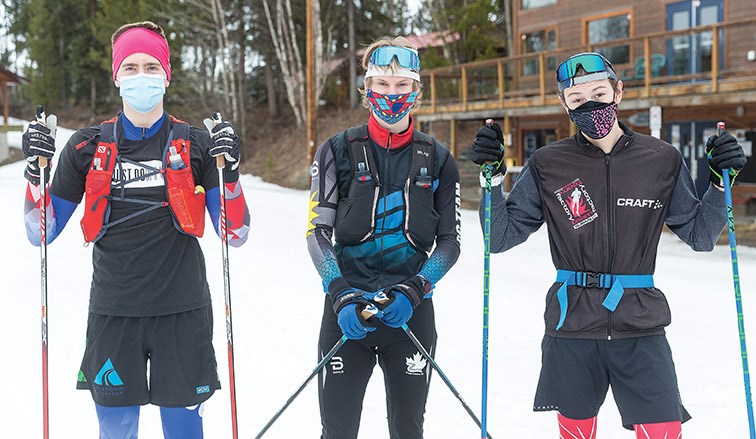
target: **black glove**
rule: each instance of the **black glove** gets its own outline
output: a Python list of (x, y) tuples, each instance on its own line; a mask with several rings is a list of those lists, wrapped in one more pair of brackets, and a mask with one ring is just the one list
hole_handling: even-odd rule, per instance
[(364, 297), (365, 291), (351, 287), (343, 277), (338, 277), (331, 282), (328, 286), (328, 293), (332, 300), (334, 312), (338, 314), (346, 305), (354, 303), (361, 304), (359, 311), (369, 304), (369, 301)]
[(506, 172), (506, 167), (503, 161), (503, 133), (501, 128), (498, 124), (495, 123), (481, 127), (478, 131), (471, 147), (470, 160), (479, 165), (492, 164), (492, 175), (503, 174)]
[(736, 138), (729, 133), (724, 132), (720, 135), (716, 135), (709, 137), (706, 143), (706, 148), (710, 171), (710, 181), (715, 185), (722, 188), (722, 173), (723, 169), (730, 169), (731, 185), (740, 171), (745, 165), (747, 160), (743, 148), (738, 143)]
[[(238, 169), (240, 157), (240, 142), (239, 138), (235, 133), (233, 128), (229, 122), (223, 122), (214, 126), (210, 130), (210, 135), (213, 143), (209, 152), (211, 156), (216, 157), (223, 155), (225, 159), (225, 166), (224, 171), (228, 176), (224, 176), (226, 181), (229, 182), (238, 180)], [(232, 180), (227, 177), (234, 177)]]
[[(383, 290), (383, 294), (393, 302), (394, 294), (396, 292), (403, 293), (410, 301), (414, 310), (422, 301), (425, 295), (429, 293), (431, 289), (431, 283), (418, 274), (401, 283), (392, 285)], [(387, 305), (387, 303), (378, 303), (382, 305)]]
[(35, 161), (40, 156), (48, 159), (53, 157), (55, 150), (55, 142), (54, 133), (52, 133), (50, 128), (43, 124), (36, 121), (30, 123), (27, 130), (22, 136), (22, 151), (27, 161)]
[[(24, 176), (31, 184), (36, 185), (40, 185), (40, 168), (36, 159), (32, 161), (28, 161), (24, 174)], [(50, 170), (52, 162), (48, 160), (48, 166), (44, 167), (45, 176), (45, 180), (48, 184), (50, 181)]]

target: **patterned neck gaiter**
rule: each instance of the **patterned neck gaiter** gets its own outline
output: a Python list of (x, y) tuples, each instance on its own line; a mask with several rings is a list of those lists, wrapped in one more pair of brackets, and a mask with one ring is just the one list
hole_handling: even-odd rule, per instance
[(367, 100), (375, 115), (384, 121), (388, 124), (393, 125), (403, 118), (409, 111), (414, 104), (417, 92), (412, 92), (404, 94), (400, 94), (386, 95), (378, 93), (368, 89), (366, 95)]
[(575, 110), (568, 110), (569, 117), (581, 131), (584, 135), (594, 140), (603, 138), (607, 136), (611, 130), (617, 118), (618, 110), (616, 102), (604, 103), (593, 101), (589, 101), (577, 107)]

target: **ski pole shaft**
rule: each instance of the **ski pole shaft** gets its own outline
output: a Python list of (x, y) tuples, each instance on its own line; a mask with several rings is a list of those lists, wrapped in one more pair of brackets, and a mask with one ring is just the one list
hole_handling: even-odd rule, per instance
[[(304, 381), (297, 389), (287, 400), (284, 405), (280, 408), (257, 435), (255, 439), (261, 438), (304, 389), (316, 374), (317, 375), (336, 353), (346, 342), (349, 339), (344, 335), (336, 343), (323, 357)], [(367, 320), (374, 316), (377, 312), (377, 308), (368, 306), (362, 312), (362, 317)]]
[[(38, 161), (40, 176), (40, 252), (41, 286), (41, 324), (42, 346), (42, 372), (43, 402), (43, 438), (49, 439), (49, 398), (48, 375), (48, 329), (47, 296), (47, 227), (47, 183), (45, 174), (48, 163), (47, 157), (38, 157)], [(46, 120), (44, 109), (40, 104), (36, 110), (36, 119), (38, 123), (45, 124)]]
[[(491, 188), (492, 172), (493, 168), (491, 164), (486, 164), (481, 168), (485, 179), (484, 200), (484, 261), (483, 292), (483, 330), (482, 353), (482, 387), (481, 418), (481, 438), (485, 438), (487, 423), (487, 398), (488, 376), (488, 356), (489, 320), (490, 259), (490, 233), (491, 211)], [(493, 126), (493, 119), (486, 119), (486, 125)]]
[[(730, 181), (730, 169), (723, 169), (721, 173), (725, 196), (727, 213), (729, 240), (735, 297), (738, 320), (738, 325), (741, 353), (746, 402), (746, 404), (749, 426), (750, 439), (756, 439), (756, 429), (754, 421), (754, 416), (752, 404), (750, 384), (750, 376), (746, 344), (746, 339), (743, 310), (742, 306), (736, 240), (732, 197)], [(717, 122), (718, 135), (723, 134), (725, 127), (724, 122)]]
[(297, 389), (287, 400), (284, 405), (280, 408), (264, 427), (257, 435), (255, 438), (257, 439), (261, 438), (281, 415), (304, 389), (314, 376), (318, 374), (321, 370), (331, 359), (335, 354), (346, 342), (348, 340), (346, 336), (342, 336), (342, 337), (320, 361), (304, 381)]
[[(227, 220), (226, 212), (225, 185), (223, 173), (225, 165), (225, 159), (223, 155), (216, 156), (216, 165), (218, 173), (218, 181), (220, 212), (220, 223), (223, 271), (226, 325), (228, 353), (229, 381), (231, 407), (232, 427), (233, 438), (238, 439), (238, 429), (236, 400), (233, 337), (232, 317), (228, 247)], [(211, 118), (204, 121), (207, 129), (212, 132), (212, 128), (222, 122), (222, 118), (220, 112), (216, 112), (212, 114)]]
[[(441, 377), (444, 382), (451, 391), (460, 402), (465, 410), (478, 426), (481, 427), (481, 422), (463, 399), (459, 393), (435, 361), (430, 355), (407, 325), (405, 322), (402, 326), (402, 328), (419, 351), (423, 356), (431, 365)], [(491, 435), (484, 430), (481, 437), (485, 438), (492, 439)]]

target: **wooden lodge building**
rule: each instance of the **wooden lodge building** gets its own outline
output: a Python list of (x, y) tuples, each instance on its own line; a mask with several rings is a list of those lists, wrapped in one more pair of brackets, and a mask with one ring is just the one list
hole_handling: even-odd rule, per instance
[(494, 118), (504, 127), (506, 152), (510, 167), (514, 172), (540, 147), (560, 138), (574, 134), (576, 129), (560, 104), (556, 92), (555, 67), (572, 54), (584, 51), (599, 51), (611, 60), (625, 86), (619, 117), (635, 131), (650, 134), (657, 124), (660, 137), (680, 149), (701, 193), (707, 188), (708, 167), (704, 146), (706, 140), (716, 129), (716, 121), (724, 121), (744, 146), (750, 161), (737, 180), (741, 183), (733, 191), (735, 203), (747, 203), (756, 215), (756, 161), (752, 146), (756, 141), (756, 9), (751, 1), (727, 0), (634, 0), (612, 1), (573, 0), (513, 0), (514, 56), (421, 71), (424, 93), (422, 106), (413, 113), (423, 129), (448, 145), (459, 159), (463, 180), (463, 197), (471, 201), (478, 198), (477, 172), (466, 156), (474, 134), (486, 118)]

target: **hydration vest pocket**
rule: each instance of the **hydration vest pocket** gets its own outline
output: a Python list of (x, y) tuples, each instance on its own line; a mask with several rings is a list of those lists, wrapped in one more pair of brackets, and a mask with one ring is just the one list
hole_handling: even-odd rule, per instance
[(366, 240), (373, 234), (375, 227), (375, 214), (379, 191), (379, 186), (370, 178), (361, 178), (356, 174), (349, 188), (348, 197), (338, 201), (334, 226), (336, 242), (343, 245), (356, 245)]
[(204, 229), (206, 196), (203, 191), (195, 191), (195, 186), (191, 168), (187, 167), (176, 170), (167, 167), (165, 173), (168, 201), (175, 220), (181, 231), (192, 236), (203, 237)]
[(109, 209), (110, 199), (112, 171), (100, 169), (90, 169), (86, 176), (85, 207), (86, 212), (80, 223), (82, 228), (85, 241), (88, 243), (96, 241), (100, 236), (107, 213)]
[(433, 247), (437, 233), (438, 226), (440, 218), (440, 214), (434, 209), (432, 184), (413, 184), (408, 180), (405, 190), (405, 204), (406, 208), (405, 217), (405, 225), (404, 229), (408, 240), (415, 248), (428, 253)]

